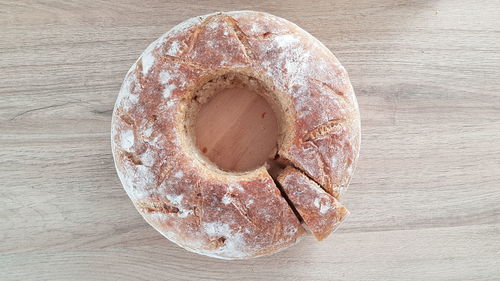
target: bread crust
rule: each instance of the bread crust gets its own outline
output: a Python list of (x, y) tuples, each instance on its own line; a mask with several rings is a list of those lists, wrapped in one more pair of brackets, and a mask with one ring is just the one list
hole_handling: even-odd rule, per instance
[(190, 129), (186, 125), (194, 95), (205, 83), (225, 73), (234, 72), (248, 75), (268, 87), (273, 96), (267, 97), (280, 113), (283, 131), (278, 154), (281, 160), (298, 168), (333, 196), (338, 197), (346, 188), (352, 175), (359, 151), (360, 131), (358, 107), (347, 73), (330, 51), (312, 36), (292, 23), (269, 14), (249, 11), (212, 14), (193, 18), (176, 26), (150, 45), (127, 73), (114, 108), (112, 120), (112, 149), (117, 171), (125, 190), (144, 219), (166, 237), (186, 249), (201, 254), (224, 259), (244, 259), (272, 253), (296, 243), (305, 232), (299, 221), (264, 167), (242, 173), (229, 173), (216, 168), (198, 153), (188, 133)]
[(340, 226), (349, 213), (347, 209), (334, 197), (323, 190), (320, 186), (298, 170), (289, 166), (278, 175), (277, 179), (289, 200), (297, 211), (310, 232), (315, 236), (319, 242), (328, 236), (336, 229)]

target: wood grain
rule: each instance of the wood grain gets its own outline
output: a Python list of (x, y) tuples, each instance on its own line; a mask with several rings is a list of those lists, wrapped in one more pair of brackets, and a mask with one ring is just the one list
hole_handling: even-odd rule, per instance
[[(443, 0), (439, 1), (296, 1), (241, 1), (152, 1), (3, 1), (0, 6), (0, 280), (220, 280), (241, 279), (264, 280), (402, 280), (500, 280), (500, 1)], [(348, 70), (358, 97), (362, 116), (363, 142), (358, 169), (344, 202), (351, 214), (340, 230), (319, 244), (309, 237), (296, 246), (272, 256), (246, 261), (219, 261), (187, 252), (164, 239), (140, 217), (122, 189), (114, 169), (110, 148), (110, 120), (113, 104), (126, 71), (148, 44), (177, 23), (189, 17), (216, 11), (242, 9), (262, 10), (287, 18), (312, 33), (334, 52)]]

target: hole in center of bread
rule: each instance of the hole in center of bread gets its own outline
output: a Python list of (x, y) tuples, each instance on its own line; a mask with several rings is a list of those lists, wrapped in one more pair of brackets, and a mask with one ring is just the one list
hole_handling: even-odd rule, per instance
[(230, 81), (221, 89), (214, 90), (207, 102), (202, 100), (195, 118), (194, 129), (196, 144), (200, 152), (220, 169), (226, 171), (237, 172), (248, 171), (262, 166), (276, 154), (278, 143), (279, 130), (277, 117), (269, 103), (263, 98), (262, 87), (252, 87), (243, 83), (237, 83)]

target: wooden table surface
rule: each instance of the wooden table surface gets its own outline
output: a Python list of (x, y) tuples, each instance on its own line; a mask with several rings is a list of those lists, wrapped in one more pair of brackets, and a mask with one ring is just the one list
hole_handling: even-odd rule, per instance
[[(0, 280), (192, 280), (196, 279), (321, 280), (349, 279), (356, 280), (426, 279), (445, 280), (500, 279), (500, 1), (468, 1), (464, 0), (432, 1), (276, 1), (188, 1), (175, 0), (168, 4), (161, 1), (0, 1)], [(125, 73), (147, 45), (177, 23), (189, 17), (216, 11), (243, 9), (266, 11), (293, 21), (318, 38), (333, 51), (348, 70), (359, 101), (362, 116), (363, 138), (360, 161), (351, 186), (344, 200), (351, 214), (340, 230), (319, 244), (309, 237), (296, 246), (271, 256), (245, 261), (223, 261), (189, 253), (165, 239), (142, 219), (129, 200), (116, 175), (110, 148), (110, 121), (113, 105)]]

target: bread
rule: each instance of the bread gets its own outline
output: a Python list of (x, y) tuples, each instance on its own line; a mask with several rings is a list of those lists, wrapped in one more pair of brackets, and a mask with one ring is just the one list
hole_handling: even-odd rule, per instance
[[(346, 212), (337, 201), (349, 184), (359, 152), (360, 138), (360, 124), (357, 102), (346, 72), (330, 51), (316, 39), (292, 23), (269, 14), (250, 11), (240, 11), (214, 14), (192, 18), (176, 26), (150, 45), (127, 73), (115, 105), (112, 121), (112, 148), (117, 171), (124, 188), (134, 204), (145, 220), (171, 241), (190, 251), (222, 259), (244, 259), (270, 254), (294, 244), (306, 233), (292, 203), (297, 202), (294, 194), (290, 194), (291, 202), (286, 202), (286, 193), (292, 190), (284, 186), (281, 190), (268, 170), (270, 163), (249, 171), (238, 172), (224, 171), (209, 161), (197, 148), (193, 139), (193, 121), (201, 105), (210, 100), (218, 91), (232, 85), (258, 90), (273, 108), (281, 125), (276, 158), (280, 165), (295, 167), (296, 171), (331, 194), (328, 201), (339, 206), (343, 214), (333, 214), (326, 223), (341, 221)], [(329, 233), (329, 228), (314, 233), (320, 240)], [(282, 175), (283, 185), (295, 183)], [(305, 224), (312, 222), (304, 215)]]
[(295, 168), (288, 166), (278, 176), (277, 180), (283, 189), (288, 199), (297, 211), (301, 219), (313, 235), (320, 241), (324, 239), (340, 225), (349, 213), (347, 209), (334, 197), (326, 192), (316, 183)]

